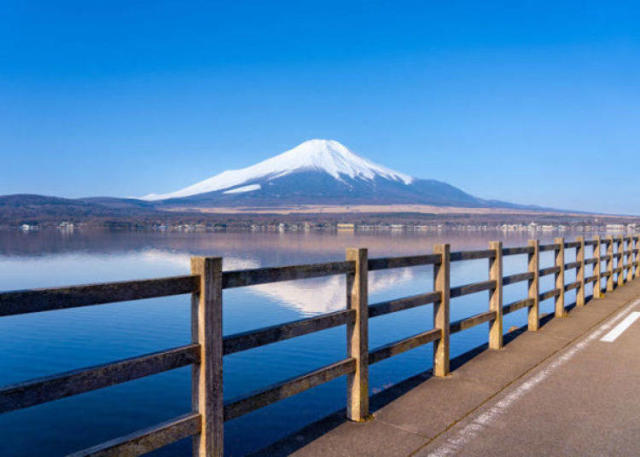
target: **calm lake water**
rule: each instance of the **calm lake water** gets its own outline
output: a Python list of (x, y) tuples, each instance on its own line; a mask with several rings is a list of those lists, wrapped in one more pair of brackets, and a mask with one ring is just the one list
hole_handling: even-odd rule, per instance
[[(388, 233), (366, 234), (316, 232), (304, 233), (78, 233), (67, 235), (56, 232), (24, 233), (0, 232), (0, 291), (188, 274), (190, 255), (223, 256), (224, 269), (234, 269), (341, 260), (347, 247), (368, 247), (370, 257), (412, 255), (431, 252), (435, 243), (450, 242), (453, 250), (486, 248), (490, 240), (501, 239), (506, 246), (525, 245), (530, 233)], [(179, 346), (190, 342), (190, 297), (180, 296), (0, 318), (0, 386), (12, 383)], [(63, 455), (175, 417), (190, 411), (190, 367), (181, 369), (35, 407), (0, 415), (0, 456)], [(224, 292), (224, 333), (230, 334), (345, 308), (345, 277), (331, 277), (235, 289)], [(224, 357), (224, 397), (230, 399), (345, 358), (347, 354), (344, 326)], [(345, 378), (341, 378), (225, 424), (225, 454), (238, 457), (261, 448), (345, 406)], [(418, 267), (370, 273), (370, 303), (432, 291), (432, 267)], [(429, 305), (370, 320), (370, 349), (432, 328), (432, 309)], [(431, 367), (431, 348), (430, 344), (371, 366), (371, 389), (374, 393)], [(488, 279), (487, 259), (452, 263), (452, 286)], [(451, 319), (455, 320), (488, 310), (487, 291), (451, 300)], [(487, 342), (488, 323), (452, 336), (452, 357)], [(190, 456), (190, 440), (185, 440), (149, 455), (162, 456)], [(505, 257), (505, 274), (526, 272), (526, 255)], [(526, 282), (505, 287), (504, 304), (526, 297)], [(505, 316), (504, 328), (526, 325), (526, 309)], [(552, 266), (552, 252), (541, 254), (541, 266)], [(541, 281), (541, 292), (553, 288), (551, 275)], [(553, 311), (552, 299), (541, 303), (541, 312)], [(566, 272), (567, 282), (576, 280), (573, 272)], [(574, 250), (568, 250), (567, 261), (574, 261)], [(554, 237), (537, 235), (544, 243)], [(567, 303), (574, 301), (574, 295), (567, 294)]]

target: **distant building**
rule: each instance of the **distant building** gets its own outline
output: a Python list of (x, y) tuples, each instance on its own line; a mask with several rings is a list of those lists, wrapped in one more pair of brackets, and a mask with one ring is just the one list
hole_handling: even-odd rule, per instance
[(75, 227), (73, 223), (65, 221), (62, 221), (58, 226), (58, 230), (64, 233), (73, 233)]
[(360, 231), (371, 231), (375, 230), (375, 226), (373, 225), (358, 225), (357, 229)]
[(20, 230), (24, 232), (37, 231), (39, 230), (39, 226), (36, 224), (29, 224), (25, 223), (20, 226)]
[(340, 231), (354, 231), (355, 229), (355, 225), (352, 223), (338, 223), (337, 226), (337, 230)]
[(625, 225), (621, 224), (607, 224), (606, 227), (606, 231), (609, 232), (621, 232), (625, 231), (626, 228)]

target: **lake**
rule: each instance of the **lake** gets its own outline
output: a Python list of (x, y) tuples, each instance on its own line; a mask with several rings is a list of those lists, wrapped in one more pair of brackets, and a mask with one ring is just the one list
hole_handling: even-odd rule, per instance
[[(522, 246), (533, 236), (545, 243), (560, 235), (499, 232), (397, 232), (363, 233), (340, 232), (226, 233), (77, 232), (71, 234), (47, 231), (32, 233), (0, 232), (0, 287), (2, 291), (188, 274), (190, 256), (222, 256), (224, 270), (343, 260), (346, 247), (368, 247), (370, 257), (428, 254), (436, 243), (450, 242), (453, 250), (486, 249), (490, 240), (502, 240), (505, 246)], [(165, 349), (190, 343), (190, 298), (186, 295), (0, 318), (0, 386)], [(0, 456), (64, 455), (178, 416), (190, 410), (190, 367), (184, 368), (0, 416)], [(224, 290), (224, 334), (231, 334), (345, 308), (345, 277), (331, 277)], [(224, 396), (227, 400), (347, 357), (345, 331), (343, 326), (224, 357)], [(261, 448), (345, 406), (347, 382), (343, 377), (225, 424), (225, 455), (240, 456)], [(369, 303), (432, 291), (432, 267), (418, 267), (369, 273)], [(370, 349), (432, 328), (432, 304), (370, 320)], [(375, 364), (370, 369), (370, 388), (373, 394), (431, 367), (431, 344)], [(488, 280), (488, 261), (484, 259), (452, 263), (451, 286)], [(487, 342), (488, 323), (451, 336), (452, 358)], [(452, 321), (488, 310), (487, 291), (453, 299), (451, 303)], [(526, 254), (504, 258), (505, 275), (527, 271)], [(156, 456), (191, 455), (190, 439), (149, 454)], [(504, 287), (504, 304), (526, 297), (527, 286), (525, 282)], [(526, 308), (505, 316), (504, 329), (526, 324)], [(540, 292), (553, 288), (552, 275), (541, 279)], [(552, 266), (552, 252), (543, 252), (540, 266)], [(541, 302), (541, 313), (553, 312), (553, 300)], [(566, 272), (566, 282), (575, 281), (575, 272)], [(567, 250), (567, 262), (575, 260), (574, 250)], [(565, 303), (572, 303), (576, 297), (569, 292)], [(575, 234), (563, 233), (568, 240)]]

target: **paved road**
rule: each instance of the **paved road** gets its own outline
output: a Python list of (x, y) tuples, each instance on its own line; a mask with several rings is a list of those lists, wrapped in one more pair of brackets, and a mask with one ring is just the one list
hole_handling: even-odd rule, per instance
[(566, 456), (640, 456), (640, 319), (640, 300), (635, 300), (631, 305), (589, 333), (576, 344), (563, 351), (439, 437), (414, 455), (418, 457), (471, 456), (529, 456), (533, 455)]

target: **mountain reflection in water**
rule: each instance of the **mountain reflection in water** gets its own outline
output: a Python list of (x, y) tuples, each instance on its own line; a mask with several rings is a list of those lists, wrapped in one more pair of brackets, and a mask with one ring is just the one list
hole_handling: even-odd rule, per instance
[[(343, 260), (347, 247), (368, 247), (370, 257), (429, 254), (436, 243), (450, 242), (453, 250), (486, 248), (491, 239), (502, 239), (506, 246), (525, 245), (530, 234), (493, 232), (389, 233), (205, 233), (77, 232), (70, 234), (43, 231), (36, 233), (0, 232), (0, 290), (9, 290), (182, 275), (189, 272), (190, 256), (222, 256), (224, 270), (245, 269)], [(158, 351), (190, 342), (190, 300), (185, 296), (178, 296), (0, 318), (0, 385)], [(45, 448), (50, 455), (62, 455), (163, 421), (190, 410), (190, 370), (185, 368), (0, 416), (0, 455), (28, 457)], [(231, 289), (224, 291), (224, 333), (231, 334), (345, 308), (345, 274), (326, 277)], [(346, 334), (343, 326), (224, 357), (224, 396), (232, 398), (340, 360), (346, 356)], [(325, 415), (345, 406), (345, 380), (341, 378), (225, 424), (225, 446), (229, 455), (242, 455), (266, 445)], [(369, 303), (431, 291), (432, 268), (428, 266), (369, 272)], [(428, 305), (369, 320), (369, 346), (376, 347), (432, 328), (432, 306)], [(429, 344), (371, 366), (370, 388), (374, 392), (428, 369), (432, 363)], [(452, 263), (452, 286), (486, 280), (488, 267), (486, 259)], [(451, 300), (452, 321), (487, 310), (487, 291)], [(487, 341), (487, 328), (484, 324), (451, 336), (453, 357)], [(526, 256), (505, 257), (505, 274), (526, 272)], [(186, 441), (155, 452), (155, 456), (187, 455), (191, 446)], [(525, 297), (526, 283), (505, 287), (505, 303)], [(506, 316), (504, 328), (526, 324), (526, 309)], [(552, 252), (542, 254), (541, 266), (551, 265)], [(551, 289), (552, 276), (541, 282), (541, 291)], [(543, 313), (552, 310), (553, 304), (550, 300), (541, 305)], [(549, 241), (554, 235), (548, 234), (542, 241)], [(39, 429), (38, 435), (24, 432)]]

